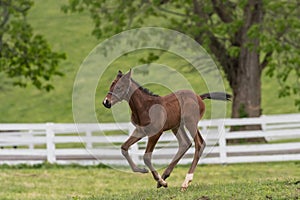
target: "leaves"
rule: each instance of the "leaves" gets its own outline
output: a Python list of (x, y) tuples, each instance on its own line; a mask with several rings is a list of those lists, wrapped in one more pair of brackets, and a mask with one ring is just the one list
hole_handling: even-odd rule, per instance
[(148, 55), (148, 57), (146, 59), (142, 58), (139, 60), (140, 63), (145, 64), (149, 64), (154, 62), (158, 60), (159, 59), (159, 55), (157, 55), (152, 52), (151, 51)]
[[(300, 8), (298, 0), (281, 1), (265, 0), (261, 0), (263, 12), (263, 23), (248, 25), (246, 21), (245, 10), (251, 2), (249, 0), (233, 1), (206, 1), (202, 0), (196, 1), (182, 1), (176, 0), (172, 1), (164, 0), (147, 1), (141, 0), (128, 1), (86, 0), (69, 0), (69, 4), (65, 5), (62, 9), (66, 12), (81, 12), (85, 10), (89, 12), (94, 22), (95, 26), (92, 34), (99, 38), (109, 36), (134, 27), (149, 26), (149, 21), (158, 21), (163, 18), (164, 20), (160, 25), (180, 31), (189, 35), (202, 45), (209, 53), (213, 54), (226, 73), (231, 70), (235, 70), (236, 66), (240, 58), (240, 54), (241, 48), (246, 47), (254, 50), (258, 52), (260, 57), (260, 62), (267, 75), (278, 79), (281, 87), (278, 92), (280, 97), (288, 96), (294, 94), (298, 95), (295, 104), (299, 106), (300, 98), (299, 82), (300, 72), (300, 47), (299, 43), (300, 27), (299, 18)], [(148, 62), (152, 60), (151, 55), (141, 61)], [(226, 76), (235, 78), (237, 76)], [(217, 2), (217, 4), (212, 4), (212, 2)]]
[(0, 65), (1, 63), (0, 71), (13, 80), (13, 84), (18, 86), (25, 87), (30, 83), (39, 89), (43, 89), (49, 91), (54, 88), (50, 83), (51, 77), (55, 76), (60, 76), (63, 74), (57, 69), (60, 61), (66, 58), (64, 53), (53, 52), (50, 46), (42, 35), (34, 34), (32, 27), (26, 22), (26, 16), (28, 11), (33, 4), (33, 2), (29, 0), (12, 1), (10, 0), (0, 0), (1, 9), (0, 10), (0, 16), (2, 12), (0, 24)]
[(298, 1), (294, 0), (287, 2), (282, 2), (266, 0), (265, 5), (267, 8), (264, 22), (263, 35), (261, 38), (261, 50), (264, 52), (273, 52), (266, 69), (266, 71), (268, 76), (277, 78), (280, 85), (279, 92), (279, 97), (286, 97), (292, 95), (295, 97), (295, 104), (300, 110), (300, 106), (299, 102), (300, 100), (299, 79), (300, 75), (299, 71), (300, 67), (300, 50), (299, 39), (300, 31), (299, 16), (300, 10)]

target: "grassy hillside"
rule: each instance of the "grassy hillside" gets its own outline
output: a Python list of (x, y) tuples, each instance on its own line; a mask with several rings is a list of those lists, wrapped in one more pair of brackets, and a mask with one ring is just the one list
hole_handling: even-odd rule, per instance
[(73, 81), (81, 62), (92, 48), (98, 43), (90, 34), (92, 26), (89, 16), (85, 14), (75, 15), (67, 15), (60, 11), (61, 5), (67, 1), (51, 0), (44, 1), (35, 1), (35, 4), (28, 17), (28, 21), (32, 24), (37, 33), (43, 34), (51, 44), (54, 50), (59, 51), (66, 52), (67, 56), (67, 60), (60, 65), (60, 70), (66, 73), (64, 77), (54, 78), (53, 83), (56, 89), (49, 93), (38, 90), (32, 87), (24, 88), (10, 87), (1, 91), (0, 98), (0, 114), (1, 112), (0, 122), (43, 122), (47, 121), (62, 122), (72, 122), (72, 101), (71, 97), (72, 93)]
[[(73, 122), (72, 105), (72, 93), (74, 80), (81, 63), (88, 54), (99, 42), (90, 34), (92, 29), (93, 25), (87, 13), (75, 14), (64, 14), (60, 9), (61, 5), (67, 2), (58, 0), (46, 0), (40, 1), (36, 0), (33, 8), (30, 12), (28, 19), (37, 33), (43, 34), (51, 44), (54, 50), (59, 51), (66, 52), (67, 56), (67, 60), (62, 63), (60, 68), (66, 76), (52, 79), (56, 90), (49, 93), (38, 90), (31, 86), (27, 88), (20, 88), (9, 86), (3, 86), (0, 92), (0, 123), (15, 122)], [(98, 118), (100, 122), (112, 121), (112, 116), (111, 111), (103, 108), (101, 103), (108, 89), (110, 83), (119, 68), (126, 72), (130, 67), (138, 65), (138, 59), (146, 55), (142, 52), (138, 52), (131, 55), (122, 57), (114, 62), (105, 73), (99, 83), (95, 98), (95, 106)], [(267, 77), (263, 77), (263, 86), (262, 105), (264, 114), (289, 113), (298, 112), (294, 105), (293, 98), (277, 99), (277, 92), (278, 85), (276, 80)], [(195, 74), (187, 72), (184, 62), (174, 58), (174, 55), (167, 54), (161, 58), (160, 63), (171, 66), (185, 76), (192, 85), (197, 93), (202, 93), (207, 91), (204, 83)], [(169, 92), (167, 89), (155, 84), (146, 85), (157, 94), (164, 95)], [(209, 101), (206, 101), (208, 108), (208, 112), (205, 117), (210, 117)], [(230, 116), (230, 104), (227, 105), (228, 111), (227, 116)], [(230, 92), (227, 84), (227, 90)]]

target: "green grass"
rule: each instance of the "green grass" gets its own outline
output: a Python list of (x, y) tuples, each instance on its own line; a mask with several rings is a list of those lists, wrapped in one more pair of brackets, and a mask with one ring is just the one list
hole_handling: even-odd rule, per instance
[(151, 174), (138, 174), (129, 172), (127, 169), (119, 170), (101, 167), (60, 166), (44, 164), (32, 167), (22, 166), (9, 167), (7, 166), (0, 166), (0, 199), (98, 199), (151, 199), (155, 200), (160, 199), (299, 199), (300, 195), (300, 184), (296, 184), (300, 177), (300, 162), (285, 162), (281, 163), (266, 163), (246, 164), (224, 165), (200, 165), (197, 169), (192, 183), (186, 192), (180, 192), (180, 186), (188, 169), (188, 166), (177, 166), (168, 180), (169, 188), (156, 189), (156, 183), (152, 178)]
[[(68, 2), (67, 0), (59, 1), (61, 0), (36, 0), (33, 8), (28, 15), (28, 20), (33, 26), (36, 33), (43, 34), (56, 51), (66, 52), (68, 59), (61, 63), (60, 68), (66, 75), (63, 77), (57, 77), (52, 80), (56, 90), (49, 93), (38, 90), (31, 86), (24, 89), (10, 86), (1, 86), (0, 96), (0, 123), (17, 122), (73, 122), (72, 105), (72, 94), (74, 79), (81, 63), (88, 54), (100, 42), (90, 35), (93, 25), (88, 13), (72, 14), (65, 14), (59, 9), (62, 5)], [(111, 65), (98, 85), (98, 89), (95, 95), (95, 106), (99, 121), (102, 122), (112, 121), (113, 119), (111, 111), (103, 108), (101, 103), (108, 89), (110, 83), (118, 69), (126, 71), (131, 67), (137, 65), (139, 59), (145, 56), (145, 52), (141, 54), (137, 53), (119, 59)], [(293, 98), (286, 98), (278, 99), (277, 93), (279, 86), (276, 80), (263, 76), (262, 81), (262, 106), (264, 114), (291, 113), (298, 112), (294, 104)], [(206, 86), (197, 75), (190, 73), (186, 70), (186, 65), (182, 66), (182, 62), (170, 55), (166, 55), (159, 62), (172, 67), (182, 73), (192, 85), (197, 93), (202, 93), (206, 92)], [(150, 89), (159, 94), (164, 95), (169, 92), (162, 87), (157, 85), (148, 85)], [(210, 101), (205, 101), (208, 106), (206, 118), (210, 118)], [(227, 116), (230, 116), (231, 103), (227, 104)], [(231, 92), (227, 83), (227, 91)], [(128, 115), (123, 117), (129, 119)]]

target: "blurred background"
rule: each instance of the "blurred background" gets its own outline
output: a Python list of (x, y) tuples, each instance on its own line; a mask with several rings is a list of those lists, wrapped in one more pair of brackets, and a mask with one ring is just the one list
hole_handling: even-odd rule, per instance
[[(1, 0), (1, 36), (0, 99), (0, 122), (73, 122), (72, 109), (72, 92), (75, 76), (82, 62), (92, 49), (102, 41), (122, 31), (138, 27), (155, 26), (170, 28), (188, 35), (200, 43), (213, 58), (223, 74), (226, 90), (235, 96), (232, 104), (228, 104), (227, 117), (254, 117), (266, 114), (297, 113), (299, 106), (299, 45), (295, 42), (299, 37), (299, 1), (280, 2), (265, 1), (256, 5), (254, 10), (250, 9), (252, 1), (237, 2), (233, 1), (170, 1), (166, 0), (156, 1), (133, 1), (120, 3), (112, 1), (60, 1), (56, 0), (32, 1), (7, 1)], [(154, 62), (166, 65), (183, 74), (191, 84), (196, 93), (206, 93), (207, 89), (201, 78), (186, 61), (173, 54), (156, 50), (139, 50), (123, 56), (116, 60), (108, 67), (100, 81), (95, 97), (97, 115), (100, 122), (106, 122), (113, 121), (111, 111), (104, 109), (101, 103), (116, 73), (120, 69), (125, 72), (134, 66)], [(168, 89), (154, 84), (147, 84), (147, 88), (160, 95), (165, 95), (169, 93)], [(206, 118), (210, 116), (210, 104), (207, 100), (208, 109)]]

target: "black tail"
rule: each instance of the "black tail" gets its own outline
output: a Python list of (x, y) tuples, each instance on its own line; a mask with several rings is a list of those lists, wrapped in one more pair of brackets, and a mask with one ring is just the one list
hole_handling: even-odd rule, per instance
[(205, 99), (219, 100), (226, 101), (231, 101), (232, 95), (226, 93), (220, 92), (214, 92), (210, 93), (206, 93), (199, 96), (204, 100)]

